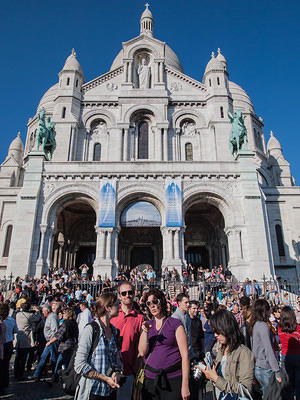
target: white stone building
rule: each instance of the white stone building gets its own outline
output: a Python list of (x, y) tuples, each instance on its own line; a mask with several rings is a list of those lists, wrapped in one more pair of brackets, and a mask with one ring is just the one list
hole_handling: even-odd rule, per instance
[[(262, 119), (256, 115), (250, 98), (240, 86), (230, 81), (226, 60), (219, 50), (217, 56), (213, 54), (205, 69), (202, 81), (186, 76), (178, 58), (166, 43), (153, 36), (153, 17), (147, 6), (140, 20), (140, 35), (124, 43), (109, 71), (87, 83), (74, 49), (59, 74), (58, 82), (44, 94), (36, 111), (42, 108), (55, 124), (57, 146), (51, 161), (36, 149), (35, 136), (38, 123), (37, 114), (29, 120), (25, 149), (19, 135), (10, 145), (7, 158), (1, 165), (0, 182), (0, 266), (2, 275), (39, 275), (51, 268), (79, 266), (83, 261), (94, 267), (94, 275), (114, 275), (118, 266), (151, 263), (158, 273), (164, 266), (180, 268), (188, 262), (207, 267), (222, 263), (228, 265), (237, 279), (270, 277), (275, 274), (293, 279), (299, 278), (300, 236), (300, 190), (295, 185), (279, 142), (272, 134), (266, 147)], [(240, 152), (233, 158), (229, 148), (231, 125), (228, 114), (241, 109), (247, 129), (249, 150)], [(110, 185), (110, 202), (99, 194), (106, 182)], [(107, 211), (111, 218), (107, 224)]]

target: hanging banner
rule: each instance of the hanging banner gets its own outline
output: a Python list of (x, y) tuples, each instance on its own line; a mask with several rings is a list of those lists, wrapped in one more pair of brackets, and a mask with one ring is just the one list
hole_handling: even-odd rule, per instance
[(98, 224), (99, 227), (115, 227), (115, 216), (116, 194), (116, 181), (111, 179), (110, 180), (106, 179), (102, 179), (100, 185), (99, 209), (99, 213)]
[(182, 199), (181, 182), (180, 178), (172, 179), (170, 178), (166, 178), (166, 189), (165, 193), (166, 205), (166, 226), (171, 227), (182, 227)]

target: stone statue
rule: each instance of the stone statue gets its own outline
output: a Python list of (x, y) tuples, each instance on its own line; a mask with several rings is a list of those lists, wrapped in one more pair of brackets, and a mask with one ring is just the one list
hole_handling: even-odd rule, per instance
[(182, 134), (188, 136), (194, 136), (196, 133), (196, 124), (193, 122), (187, 122), (187, 121), (183, 123), (182, 128)]
[(232, 125), (230, 136), (229, 143), (230, 150), (233, 157), (241, 150), (248, 150), (248, 144), (247, 131), (242, 114), (241, 110), (236, 110), (232, 116), (228, 111), (228, 116)]
[(146, 63), (146, 59), (144, 58), (143, 57), (137, 71), (139, 78), (139, 88), (142, 89), (146, 89), (150, 87), (150, 68)]
[(56, 147), (56, 142), (55, 138), (56, 134), (55, 129), (55, 123), (51, 122), (50, 116), (45, 122), (45, 111), (42, 107), (38, 112), (38, 120), (39, 122), (36, 134), (37, 150), (38, 152), (41, 144), (42, 150), (47, 157), (51, 160), (53, 155), (53, 153)]

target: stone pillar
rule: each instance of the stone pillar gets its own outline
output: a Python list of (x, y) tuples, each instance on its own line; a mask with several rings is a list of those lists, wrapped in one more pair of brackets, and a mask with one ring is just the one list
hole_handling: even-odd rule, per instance
[(181, 243), (182, 239), (180, 235), (182, 228), (178, 227), (162, 227), (161, 229), (163, 240), (163, 253), (162, 268), (167, 267), (169, 268), (176, 267), (181, 277), (182, 271), (182, 267), (183, 263), (182, 258), (180, 253), (181, 247)]
[(129, 130), (130, 129), (126, 128), (124, 130), (124, 135), (123, 152), (123, 160), (126, 161), (128, 160), (128, 134)]
[(168, 161), (168, 129), (162, 129), (163, 139), (163, 161)]
[(130, 160), (133, 161), (135, 160), (135, 129), (131, 128), (129, 132), (130, 132)]
[(93, 266), (94, 268), (94, 276), (101, 275), (102, 278), (108, 277), (110, 280), (112, 277), (113, 258), (112, 255), (112, 236), (113, 228), (95, 227), (97, 235), (96, 255)]
[(53, 251), (54, 233), (53, 234), (54, 226), (50, 226), (48, 230), (49, 230), (49, 238), (48, 243), (47, 254), (46, 263), (49, 270), (51, 268), (53, 264), (52, 262), (53, 256), (52, 258)]
[(44, 259), (44, 250), (45, 236), (47, 231), (48, 225), (46, 224), (40, 224), (40, 230), (41, 234), (40, 239), (39, 253), (38, 258), (36, 265), (36, 275), (38, 276), (42, 276), (42, 272), (43, 274), (45, 260)]
[(58, 252), (58, 256), (57, 269), (59, 269), (61, 267), (63, 251), (64, 244), (65, 244), (64, 236), (61, 232), (58, 234), (58, 238), (57, 240), (59, 247)]

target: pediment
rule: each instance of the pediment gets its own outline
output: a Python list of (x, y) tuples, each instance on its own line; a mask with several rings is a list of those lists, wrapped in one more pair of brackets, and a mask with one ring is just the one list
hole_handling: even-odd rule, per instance
[(96, 88), (101, 89), (101, 94), (104, 90), (107, 94), (111, 94), (116, 91), (117, 91), (122, 80), (122, 75), (124, 71), (124, 67), (123, 65), (119, 67), (100, 76), (82, 85), (82, 89), (83, 93), (84, 94), (91, 91), (96, 92), (95, 95), (96, 94), (100, 91), (98, 90), (92, 90)]

